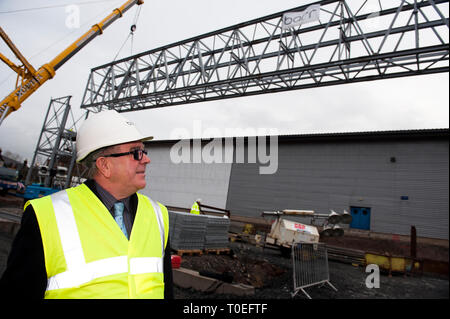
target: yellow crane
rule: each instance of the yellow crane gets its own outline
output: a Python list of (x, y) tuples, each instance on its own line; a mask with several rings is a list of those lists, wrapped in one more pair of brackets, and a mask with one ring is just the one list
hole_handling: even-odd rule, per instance
[(19, 109), (24, 101), (46, 81), (54, 77), (55, 71), (92, 40), (99, 35), (112, 23), (119, 18), (129, 9), (136, 4), (140, 5), (145, 2), (142, 0), (129, 0), (119, 8), (114, 9), (112, 13), (110, 14), (100, 22), (92, 26), (90, 30), (85, 33), (63, 51), (51, 61), (36, 70), (33, 67), (20, 52), (0, 26), (0, 36), (6, 43), (11, 50), (23, 65), (18, 66), (0, 53), (0, 59), (18, 74), (14, 91), (4, 98), (0, 103), (0, 126), (3, 121), (10, 113)]

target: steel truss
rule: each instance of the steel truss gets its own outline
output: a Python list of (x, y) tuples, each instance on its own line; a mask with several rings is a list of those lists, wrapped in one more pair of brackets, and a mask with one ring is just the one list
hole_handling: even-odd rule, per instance
[[(26, 178), (26, 185), (30, 185), (32, 181), (33, 170), (38, 169), (37, 174), (41, 183), (46, 187), (62, 188), (67, 188), (75, 185), (81, 182), (80, 178), (84, 175), (83, 168), (75, 165), (76, 153), (75, 140), (78, 124), (82, 118), (74, 119), (70, 103), (71, 95), (59, 98), (51, 99), (35, 151), (30, 168)], [(77, 177), (72, 179), (73, 171)]]
[(228, 98), (315, 87), (416, 75), (449, 72), (449, 36), (448, 1), (432, 0), (391, 1), (371, 0), (333, 1), (317, 2), (320, 6), (320, 16), (318, 20), (288, 29), (282, 28), (284, 12), (304, 12), (310, 5), (303, 6), (199, 36), (109, 63), (92, 69), (86, 87), (81, 107), (96, 112), (106, 108), (122, 112)]

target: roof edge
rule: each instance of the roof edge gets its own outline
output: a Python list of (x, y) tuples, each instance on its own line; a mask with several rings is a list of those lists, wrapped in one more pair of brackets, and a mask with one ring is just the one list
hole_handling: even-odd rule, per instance
[[(449, 128), (437, 128), (435, 129), (423, 129), (401, 130), (371, 131), (340, 132), (328, 133), (317, 133), (295, 134), (288, 134), (272, 135), (278, 137), (279, 141), (286, 142), (292, 141), (323, 140), (347, 140), (352, 139), (359, 140), (371, 139), (369, 140), (378, 139), (393, 139), (398, 138), (402, 139), (415, 138), (449, 138)], [(222, 139), (233, 138), (242, 138), (246, 139), (250, 137), (256, 137), (254, 136), (224, 136), (220, 137), (190, 138), (182, 139), (163, 139), (159, 140), (156, 138), (153, 140), (145, 142), (145, 144), (173, 143), (184, 140), (200, 140), (205, 141), (212, 140), (216, 138)], [(257, 137), (270, 137), (271, 135), (262, 135)]]

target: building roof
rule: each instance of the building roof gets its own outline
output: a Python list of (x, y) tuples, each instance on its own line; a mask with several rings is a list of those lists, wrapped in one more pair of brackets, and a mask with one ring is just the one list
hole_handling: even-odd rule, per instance
[[(403, 139), (415, 139), (413, 140), (422, 139), (449, 139), (449, 128), (442, 128), (440, 129), (425, 129), (403, 130), (373, 131), (349, 132), (323, 133), (293, 134), (286, 134), (278, 135), (279, 142), (291, 142), (298, 141), (307, 142), (330, 141), (337, 140), (341, 141), (352, 140), (370, 140)], [(187, 139), (177, 139), (153, 140), (146, 142), (146, 144), (173, 143), (182, 140), (194, 140), (191, 138)], [(234, 138), (247, 138), (250, 136), (235, 136)], [(205, 141), (211, 140), (214, 138), (201, 138)], [(230, 138), (232, 137), (221, 137), (224, 138)]]

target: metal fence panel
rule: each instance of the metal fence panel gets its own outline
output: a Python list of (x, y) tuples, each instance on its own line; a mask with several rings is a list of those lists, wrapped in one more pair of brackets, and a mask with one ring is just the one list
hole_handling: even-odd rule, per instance
[(299, 291), (302, 291), (310, 300), (311, 298), (304, 288), (315, 285), (328, 283), (333, 290), (338, 291), (330, 282), (329, 274), (327, 250), (325, 244), (321, 243), (297, 243), (292, 246), (293, 276), (294, 288), (292, 295), (293, 298)]

